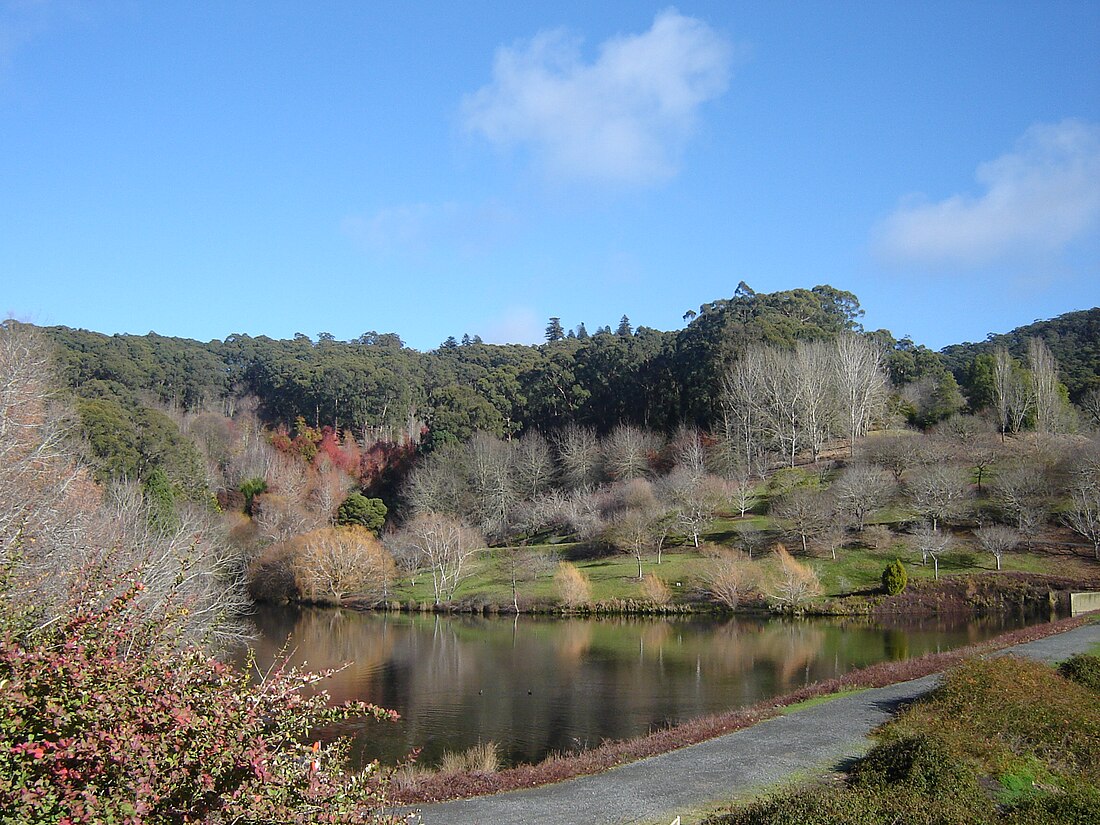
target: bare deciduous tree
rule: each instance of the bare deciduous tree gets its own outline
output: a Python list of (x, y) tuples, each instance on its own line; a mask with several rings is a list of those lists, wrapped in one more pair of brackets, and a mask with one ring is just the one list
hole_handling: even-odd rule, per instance
[(799, 416), (803, 402), (802, 396), (803, 388), (796, 375), (794, 354), (771, 346), (760, 348), (756, 356), (762, 363), (762, 395), (756, 400), (760, 407), (759, 419), (763, 424), (764, 434), (772, 446), (790, 466), (794, 467), (801, 440), (801, 421)]
[(940, 555), (948, 549), (952, 540), (951, 534), (937, 529), (931, 522), (924, 522), (913, 533), (912, 540), (915, 547), (922, 553), (922, 564), (926, 565), (930, 556), (934, 563), (934, 576), (938, 581), (939, 559)]
[(707, 474), (707, 452), (703, 434), (698, 430), (692, 427), (682, 426), (677, 433), (672, 444), (676, 467), (694, 478), (701, 478)]
[(996, 568), (999, 572), (1002, 568), (1003, 555), (1016, 547), (1019, 542), (1019, 535), (1017, 531), (1009, 527), (1001, 525), (989, 525), (975, 530), (974, 535), (980, 547), (987, 552), (992, 553), (996, 560)]
[(308, 507), (321, 523), (330, 525), (334, 522), (337, 509), (353, 487), (352, 479), (342, 470), (334, 465), (326, 457), (321, 462), (315, 473), (311, 477), (307, 497)]
[(532, 499), (547, 489), (553, 481), (555, 469), (551, 449), (545, 438), (537, 432), (529, 432), (519, 440), (515, 455), (516, 485), (526, 499)]
[(737, 542), (751, 560), (755, 553), (765, 548), (769, 540), (766, 532), (748, 523), (739, 526), (737, 534)]
[(451, 600), (459, 585), (468, 572), (467, 562), (484, 546), (484, 540), (476, 531), (454, 518), (445, 514), (430, 512), (421, 512), (409, 521), (403, 529), (392, 535), (389, 539), (393, 544), (407, 548), (403, 554), (411, 552), (419, 556), (419, 566), (431, 571), (435, 604), (439, 605), (445, 600)]
[(904, 432), (896, 435), (892, 434), (867, 439), (861, 446), (859, 453), (863, 461), (886, 470), (892, 474), (897, 483), (907, 471), (923, 462), (920, 436), (910, 432)]
[(764, 396), (764, 366), (757, 350), (753, 349), (744, 353), (723, 377), (721, 399), (722, 419), (721, 442), (723, 447), (725, 470), (729, 475), (738, 468), (744, 468), (749, 471), (763, 471), (765, 462), (764, 428), (761, 411), (761, 400)]
[(933, 530), (937, 530), (940, 523), (963, 514), (971, 503), (971, 494), (964, 471), (957, 467), (936, 464), (922, 469), (913, 476), (908, 485), (908, 497), (913, 510), (928, 520)]
[(552, 569), (557, 563), (557, 556), (552, 552), (535, 552), (529, 551), (524, 548), (514, 548), (506, 550), (506, 562), (510, 579), (513, 607), (517, 614), (520, 612), (518, 597), (519, 583), (536, 578), (540, 573)]
[(628, 480), (647, 477), (650, 473), (650, 460), (660, 446), (654, 433), (633, 426), (620, 424), (614, 428), (603, 444), (604, 467), (611, 478), (617, 480)]
[(1095, 386), (1085, 393), (1081, 400), (1081, 407), (1088, 416), (1088, 420), (1094, 428), (1100, 428), (1100, 386)]
[(713, 519), (719, 507), (730, 498), (730, 492), (726, 483), (713, 476), (696, 476), (686, 469), (677, 469), (662, 480), (661, 487), (674, 509), (676, 519), (692, 538), (695, 547), (699, 547), (700, 536)]
[(617, 549), (634, 557), (637, 563), (638, 573), (637, 577), (640, 581), (643, 576), (642, 564), (646, 556), (656, 545), (660, 532), (660, 520), (654, 513), (639, 509), (627, 509), (618, 513), (608, 526), (606, 533), (608, 539)]
[(477, 432), (465, 446), (467, 474), (474, 504), (474, 510), (483, 532), (487, 535), (499, 537), (506, 533), (512, 511), (520, 497), (515, 478), (515, 443), (503, 441), (483, 432)]
[(1051, 511), (1052, 487), (1046, 467), (1039, 461), (1023, 458), (1001, 469), (991, 487), (992, 497), (999, 506), (1005, 519), (1013, 521), (1027, 543), (1030, 551), (1034, 539), (1041, 531)]
[(836, 405), (836, 395), (831, 373), (833, 359), (831, 349), (825, 341), (799, 342), (794, 352), (793, 367), (794, 382), (798, 387), (797, 416), (800, 423), (800, 443), (810, 450), (813, 461), (817, 462), (826, 443), (832, 434)]
[(825, 526), (816, 536), (816, 541), (818, 545), (829, 552), (833, 561), (837, 560), (837, 550), (845, 545), (848, 539), (848, 531), (847, 526), (840, 517), (841, 514), (837, 513), (836, 518)]
[(994, 353), (994, 403), (997, 411), (1001, 434), (1003, 441), (1007, 432), (1019, 432), (1031, 408), (1033, 399), (1029, 378), (1004, 347), (998, 347)]
[(756, 484), (753, 479), (746, 476), (736, 476), (729, 483), (730, 496), (733, 503), (738, 509), (740, 517), (743, 518), (756, 501)]
[(850, 452), (854, 454), (855, 443), (881, 418), (884, 412), (888, 384), (883, 367), (883, 355), (880, 348), (868, 340), (854, 334), (842, 334), (836, 341), (835, 381), (840, 408), (850, 442)]
[(773, 517), (787, 524), (789, 532), (800, 540), (803, 553), (808, 553), (808, 542), (816, 537), (829, 526), (832, 520), (833, 505), (829, 496), (821, 491), (799, 487), (783, 496), (770, 510)]
[(1058, 368), (1056, 361), (1044, 341), (1039, 338), (1031, 338), (1028, 343), (1028, 361), (1031, 374), (1032, 400), (1035, 416), (1035, 430), (1041, 433), (1056, 433), (1065, 431), (1065, 420), (1064, 401), (1059, 391)]
[(572, 489), (587, 490), (593, 488), (598, 482), (601, 472), (601, 453), (599, 439), (591, 428), (570, 424), (558, 433), (555, 442), (563, 480)]
[(1066, 525), (1093, 544), (1095, 558), (1100, 562), (1100, 484), (1080, 481), (1071, 492), (1072, 505), (1062, 516)]
[(144, 587), (130, 604), (148, 617), (172, 617), (165, 625), (176, 636), (157, 640), (168, 645), (183, 640), (219, 641), (240, 634), (234, 622), (246, 601), (241, 584), (241, 560), (229, 550), (221, 522), (197, 507), (179, 506), (176, 518), (158, 528), (138, 488), (120, 483), (105, 495), (69, 444), (71, 414), (56, 400), (48, 344), (35, 329), (10, 320), (0, 325), (0, 563), (7, 587), (0, 587), (0, 609), (19, 609), (31, 622), (51, 623), (75, 607), (100, 608), (137, 580)]
[(884, 470), (864, 464), (854, 464), (844, 471), (835, 485), (834, 494), (839, 509), (854, 518), (858, 530), (863, 531), (868, 514), (888, 503), (896, 488), (896, 484), (892, 476)]
[(414, 511), (446, 513), (456, 517), (473, 509), (462, 463), (463, 457), (458, 449), (435, 450), (416, 466), (409, 475), (402, 489), (402, 494)]
[(279, 543), (321, 526), (325, 521), (315, 513), (310, 512), (300, 500), (296, 497), (272, 493), (265, 493), (254, 498), (252, 508), (253, 516), (260, 538), (268, 543)]

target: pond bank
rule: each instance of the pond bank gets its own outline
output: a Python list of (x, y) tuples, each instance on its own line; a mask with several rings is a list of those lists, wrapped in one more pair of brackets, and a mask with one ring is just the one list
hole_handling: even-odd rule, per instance
[[(1070, 615), (1069, 595), (1072, 590), (1100, 589), (1100, 579), (1087, 580), (1033, 573), (1009, 572), (947, 576), (937, 580), (915, 580), (902, 593), (892, 596), (880, 591), (866, 591), (821, 598), (799, 613), (806, 616), (851, 616), (969, 614), (977, 616), (1013, 610), (1032, 612), (1046, 611), (1063, 616)], [(659, 604), (642, 599), (613, 599), (567, 608), (552, 602), (521, 601), (518, 610), (512, 602), (500, 603), (478, 596), (471, 596), (459, 600), (437, 604), (416, 601), (348, 602), (343, 605), (347, 609), (410, 613), (586, 616), (617, 615), (662, 616), (693, 615), (733, 615), (756, 616), (777, 614), (761, 601), (747, 601), (738, 609), (732, 610), (702, 598)]]

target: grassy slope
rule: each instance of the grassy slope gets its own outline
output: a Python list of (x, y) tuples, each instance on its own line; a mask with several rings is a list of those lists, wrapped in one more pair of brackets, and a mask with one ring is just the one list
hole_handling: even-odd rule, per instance
[[(504, 606), (512, 603), (510, 555), (548, 559), (552, 562), (524, 575), (516, 587), (521, 601), (551, 603), (557, 599), (553, 581), (553, 559), (567, 559), (583, 547), (548, 536), (547, 543), (518, 548), (495, 547), (469, 565), (470, 574), (455, 592), (455, 601), (470, 600)], [(809, 563), (820, 579), (824, 599), (880, 588), (883, 569), (897, 557), (905, 564), (910, 580), (933, 579), (933, 564), (921, 565), (920, 554), (908, 547), (904, 537), (895, 532), (889, 536), (888, 546), (866, 547), (856, 541), (837, 551), (838, 558), (812, 548), (808, 556), (800, 555), (797, 540), (786, 545), (801, 561)], [(765, 515), (770, 500), (797, 486), (827, 486), (832, 479), (805, 468), (782, 469), (755, 489), (751, 510), (743, 518), (735, 510), (720, 511), (701, 539), (707, 544), (739, 548), (742, 531), (758, 531), (767, 549), (781, 539), (784, 525)], [(1073, 551), (1066, 542), (1079, 542), (1064, 529), (1058, 537), (1062, 545), (1036, 545), (1034, 553), (1019, 549), (1004, 555), (1003, 571), (1052, 575), (1088, 581), (1100, 577), (1100, 567), (1086, 550)], [(707, 558), (687, 540), (673, 536), (659, 566), (653, 553), (643, 563), (643, 572), (655, 574), (669, 586), (674, 604), (700, 596), (700, 579)], [(591, 581), (593, 602), (644, 598), (636, 561), (631, 555), (611, 553), (605, 556), (574, 561)], [(995, 557), (980, 550), (970, 534), (961, 532), (950, 550), (939, 558), (940, 576), (987, 573), (996, 571)], [(422, 574), (415, 583), (399, 582), (394, 596), (402, 601), (433, 602), (431, 579)], [(912, 515), (894, 507), (886, 507), (869, 516), (868, 527), (878, 526), (898, 530)], [(763, 548), (755, 556), (764, 576), (772, 572), (776, 565), (769, 550)]]
[(711, 825), (847, 822), (860, 823), (912, 822), (963, 823), (1006, 821), (1032, 824), (1100, 822), (1100, 693), (1065, 679), (1050, 667), (1012, 657), (969, 661), (948, 674), (945, 685), (912, 706), (878, 733), (880, 743), (851, 770), (846, 785), (819, 784), (748, 803), (706, 820)]
[[(899, 540), (883, 550), (857, 546), (839, 549), (836, 561), (828, 555), (797, 556), (801, 561), (808, 562), (819, 576), (826, 598), (879, 588), (884, 567), (898, 557), (905, 565), (911, 580), (932, 579), (934, 574), (931, 562), (925, 567), (920, 564), (920, 556)], [(523, 548), (495, 548), (471, 564), (471, 574), (460, 586), (454, 597), (458, 600), (475, 598), (504, 606), (512, 602), (509, 553), (553, 555), (565, 559), (574, 544), (549, 544)], [(582, 559), (574, 562), (591, 580), (593, 601), (644, 598), (634, 557), (623, 554), (615, 554), (593, 559)], [(690, 545), (668, 548), (659, 566), (654, 555), (644, 561), (643, 572), (655, 574), (669, 586), (675, 602), (682, 602), (698, 594), (700, 575), (707, 558)], [(1100, 566), (1086, 556), (1018, 551), (1005, 555), (1003, 570), (1090, 579), (1100, 576)], [(987, 573), (997, 570), (993, 556), (961, 543), (940, 558), (940, 576)], [(525, 577), (517, 584), (520, 599), (550, 602), (556, 598), (553, 581), (553, 567)], [(403, 581), (395, 590), (395, 597), (403, 601), (431, 602), (433, 597), (430, 578), (421, 573), (415, 585)], [(705, 539), (709, 542), (736, 545), (735, 534), (741, 527), (741, 520), (717, 519)], [(771, 572), (776, 565), (769, 552), (756, 554), (761, 571)], [(768, 519), (757, 516), (744, 520), (758, 529), (769, 529)]]

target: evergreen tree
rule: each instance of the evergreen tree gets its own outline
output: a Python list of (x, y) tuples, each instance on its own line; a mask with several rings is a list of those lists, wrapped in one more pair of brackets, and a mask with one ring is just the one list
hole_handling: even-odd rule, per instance
[(579, 340), (584, 340), (589, 338), (589, 334), (583, 322), (581, 322), (576, 329), (576, 338)]
[(882, 575), (882, 581), (884, 590), (890, 595), (897, 595), (904, 591), (908, 582), (908, 577), (907, 572), (900, 560), (896, 560), (887, 566)]
[(153, 470), (145, 480), (143, 487), (144, 498), (148, 508), (148, 517), (150, 525), (161, 533), (168, 534), (175, 530), (179, 525), (179, 517), (176, 510), (175, 496), (170, 480), (162, 469), (158, 468)]
[(632, 327), (628, 317), (624, 314), (621, 319), (619, 324), (615, 332), (616, 335), (623, 337), (630, 337), (633, 333)]
[(377, 534), (384, 524), (387, 513), (387, 507), (379, 498), (368, 498), (357, 492), (353, 492), (347, 496), (338, 509), (336, 523), (342, 526), (359, 525)]
[(559, 317), (551, 317), (545, 331), (545, 337), (548, 342), (556, 342), (564, 339), (565, 335)]

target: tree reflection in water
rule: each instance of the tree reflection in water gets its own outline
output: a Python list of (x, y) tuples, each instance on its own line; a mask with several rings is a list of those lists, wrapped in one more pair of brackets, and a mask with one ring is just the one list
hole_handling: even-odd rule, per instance
[(322, 685), (337, 700), (360, 699), (398, 710), (403, 719), (395, 725), (349, 723), (324, 734), (353, 736), (352, 758), (363, 763), (377, 757), (394, 764), (415, 748), (422, 748), (421, 763), (433, 765), (444, 750), (463, 750), (479, 742), (496, 741), (508, 762), (538, 761), (550, 753), (595, 746), (603, 741), (640, 735), (669, 724), (755, 702), (880, 661), (923, 655), (972, 643), (1027, 623), (1020, 616), (873, 621), (849, 618), (826, 620), (602, 617), (593, 619), (378, 613), (266, 607), (257, 612), (256, 665), (267, 668), (285, 646), (292, 663), (315, 669), (342, 668)]

